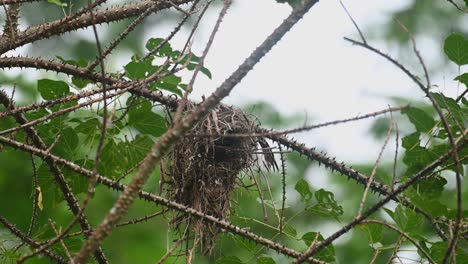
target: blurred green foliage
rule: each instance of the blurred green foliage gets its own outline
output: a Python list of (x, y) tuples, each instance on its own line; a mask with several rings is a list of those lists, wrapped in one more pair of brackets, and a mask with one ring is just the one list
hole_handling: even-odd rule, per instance
[[(286, 157), (286, 205), (284, 213), (284, 229), (279, 232), (282, 191), (281, 172), (255, 174), (261, 183), (265, 197), (262, 202), (255, 187), (236, 189), (233, 195), (230, 222), (297, 250), (304, 251), (316, 237), (321, 241), (340, 227), (355, 218), (364, 187), (337, 173), (324, 170), (316, 162), (310, 161), (296, 153), (288, 153)], [(65, 227), (72, 217), (45, 163), (22, 152), (6, 146), (0, 147), (0, 214), (25, 232), (30, 224), (32, 196), (32, 175), (37, 174), (44, 209), (39, 211), (33, 237), (39, 240), (51, 239), (55, 235), (47, 219), (53, 219), (59, 227)], [(145, 155), (155, 140), (167, 130), (167, 119), (163, 109), (144, 99), (128, 96), (120, 100), (114, 115), (120, 119), (112, 124), (105, 141), (99, 172), (116, 180), (137, 164)], [(396, 182), (403, 182), (449, 149), (447, 134), (435, 112), (426, 101), (405, 110), (395, 119), (406, 124), (400, 131), (402, 148), (398, 160), (402, 167), (397, 171)], [(83, 108), (34, 126), (48, 146), (54, 144), (51, 153), (72, 161), (88, 169), (92, 168), (94, 153), (102, 124), (102, 109)], [(155, 263), (179, 236), (169, 228), (170, 213), (133, 225), (116, 228), (102, 245), (111, 263)], [(315, 256), (324, 261), (338, 263), (367, 263), (376, 251), (380, 252), (375, 263), (386, 263), (400, 243), (411, 252), (411, 258), (423, 257), (395, 232), (379, 225), (367, 224), (359, 226)], [(433, 29), (444, 33), (446, 57), (458, 65), (466, 65), (466, 29), (454, 22), (453, 16), (461, 16), (452, 6), (442, 1), (411, 1), (408, 6), (394, 15), (417, 34), (432, 34)], [(442, 171), (426, 178), (405, 192), (412, 202), (429, 212), (431, 216), (454, 220), (456, 207), (453, 183), (453, 162), (447, 160)], [(253, 242), (226, 232), (219, 235), (216, 248), (211, 256), (197, 255), (193, 263), (254, 263), (265, 264), (290, 262), (287, 258)], [(33, 103), (40, 99), (49, 100), (73, 93), (93, 83), (88, 81), (45, 75), (33, 80), (21, 74), (11, 78), (7, 73), (0, 73), (0, 85), (15, 85), (21, 93), (21, 104)], [(390, 222), (414, 238), (426, 247), (434, 259), (440, 261), (447, 245), (435, 237), (429, 221), (407, 208), (390, 204), (371, 217)], [(52, 40), (41, 41), (31, 49), (32, 56), (47, 49), (45, 57), (53, 58), (59, 54), (62, 61), (76, 65), (85, 65), (95, 57), (95, 43), (83, 37), (73, 35)], [(142, 23), (120, 47), (118, 52), (129, 51), (134, 55), (124, 68), (126, 77), (133, 80), (143, 79), (162, 66), (152, 64), (154, 57), (149, 60), (138, 60), (146, 51), (154, 49), (163, 40), (159, 38), (143, 39), (143, 31), (152, 25)], [(54, 1), (55, 5), (43, 1), (24, 6), (23, 17), (29, 25), (59, 18), (71, 8), (82, 6), (86, 1)], [(456, 136), (467, 126), (468, 104), (465, 99), (457, 101), (440, 93), (433, 93)], [(301, 119), (296, 116), (286, 117), (266, 102), (257, 102), (244, 106), (245, 111), (255, 116), (263, 125), (271, 127), (285, 127), (293, 125)], [(99, 184), (86, 213), (94, 227), (100, 222), (120, 194)], [(21, 242), (4, 229), (0, 229), (0, 262), (12, 263), (30, 248), (12, 249)], [(157, 82), (151, 89), (169, 91), (180, 95), (186, 87), (179, 76), (173, 74)], [(131, 208), (124, 221), (144, 216), (162, 210), (160, 206), (139, 200)], [(83, 198), (89, 181), (78, 174), (62, 168), (75, 194)], [(393, 159), (383, 160), (376, 174), (376, 180), (391, 186), (393, 179)], [(72, 101), (66, 104), (27, 112), (27, 118), (33, 120), (79, 103)], [(377, 119), (370, 131), (377, 139), (382, 139), (388, 130), (389, 118)], [(408, 36), (390, 22), (385, 30), (387, 38), (400, 41)], [(129, 21), (109, 24), (109, 33), (102, 37), (102, 42), (108, 43)], [(83, 243), (81, 235), (63, 240), (70, 251), (77, 252)], [(161, 175), (158, 167), (144, 189), (156, 193)], [(467, 262), (467, 242), (461, 239), (457, 256), (458, 264)], [(166, 44), (155, 57), (178, 56), (181, 52)], [(368, 175), (372, 173), (373, 163), (355, 164), (354, 168)], [(17, 126), (12, 117), (0, 121), (0, 130)], [(365, 208), (383, 198), (370, 192)], [(466, 171), (468, 149), (464, 147), (459, 154)], [(321, 188), (316, 177), (325, 178), (330, 184), (330, 190)], [(186, 263), (182, 256), (169, 258), (166, 263)], [(48, 259), (39, 256), (26, 263), (50, 263)], [(194, 70), (199, 58), (194, 55), (189, 63), (189, 70)], [(252, 184), (251, 175), (245, 174), (242, 182), (247, 186)], [(468, 198), (467, 181), (463, 181), (463, 200)], [(24, 132), (14, 135), (14, 140), (25, 141)], [(464, 72), (458, 77), (461, 83), (468, 86)], [(468, 218), (468, 206), (464, 202), (463, 216)], [(211, 79), (211, 72), (203, 67), (203, 73)], [(267, 221), (261, 209), (263, 202), (266, 207)], [(169, 19), (173, 14), (166, 13), (161, 19)], [(53, 249), (63, 253), (61, 246), (57, 245)], [(448, 35), (453, 29), (460, 34)], [(32, 170), (33, 160), (38, 171)], [(121, 181), (127, 183), (130, 176)], [(0, 112), (7, 110), (1, 105)]]

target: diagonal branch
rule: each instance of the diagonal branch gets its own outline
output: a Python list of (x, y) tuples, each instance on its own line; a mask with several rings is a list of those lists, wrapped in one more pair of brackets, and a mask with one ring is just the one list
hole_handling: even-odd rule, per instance
[[(0, 223), (8, 229), (12, 233), (17, 237), (21, 239), (24, 243), (26, 243), (31, 246), (31, 247), (36, 248), (40, 247), (40, 243), (32, 239), (28, 236), (24, 234), (14, 225), (4, 218), (4, 217), (0, 216)], [(58, 263), (64, 264), (68, 263), (67, 261), (60, 256), (48, 250), (44, 250), (42, 255), (45, 255)]]
[[(331, 158), (326, 155), (326, 153), (317, 151), (315, 148), (309, 148), (304, 145), (306, 144), (299, 143), (295, 140), (291, 140), (284, 136), (278, 135), (270, 135), (269, 138), (297, 152), (302, 155), (304, 155), (311, 160), (317, 161), (318, 163), (323, 165), (332, 171), (336, 171), (345, 176), (356, 181), (356, 182), (365, 186), (368, 182), (369, 176), (361, 173), (348, 166), (343, 162), (338, 162), (335, 158)], [(412, 204), (409, 199), (402, 195), (393, 197), (392, 200), (414, 210), (422, 215), (430, 222), (434, 229), (442, 239), (446, 239), (445, 235), (428, 213)], [(372, 181), (370, 185), (370, 189), (378, 194), (387, 196), (391, 194), (392, 189), (380, 182)], [(262, 129), (265, 133), (270, 130)]]
[(288, 16), (283, 22), (239, 67), (215, 92), (180, 122), (178, 122), (164, 134), (156, 144), (152, 147), (151, 152), (147, 155), (130, 183), (93, 234), (86, 242), (74, 260), (77, 264), (86, 262), (89, 256), (110, 233), (121, 217), (127, 213), (128, 209), (135, 199), (139, 191), (146, 182), (149, 176), (162, 158), (170, 149), (175, 142), (193, 126), (199, 122), (202, 118), (226, 96), (269, 51), (303, 16), (318, 1), (310, 0), (305, 1)]
[[(5, 52), (38, 40), (48, 38), (55, 35), (59, 35), (63, 33), (88, 27), (93, 25), (93, 21), (89, 13), (85, 13), (75, 19), (62, 23), (66, 18), (61, 19), (45, 23), (31, 27), (21, 32), (18, 32), (17, 37), (15, 42), (10, 42), (9, 39), (4, 38), (0, 38), (0, 54), (6, 53)], [(172, 4), (167, 1), (162, 1), (144, 0), (136, 3), (132, 3), (103, 10), (98, 10), (94, 12), (94, 24), (99, 24), (108, 23), (122, 20), (126, 18), (137, 16), (141, 14), (146, 10), (152, 8), (156, 11), (171, 8)], [(189, 3), (194, 0), (172, 0), (173, 4), (178, 5)]]
[[(178, 203), (169, 200), (157, 195), (143, 191), (138, 191), (138, 197), (143, 200), (161, 205), (171, 209), (180, 211), (202, 219), (208, 222), (213, 223), (224, 229), (228, 230), (235, 234), (251, 240), (290, 257), (298, 257), (300, 253), (275, 242), (271, 240), (258, 235), (224, 220), (205, 214), (205, 213)], [(93, 172), (74, 163), (51, 153), (23, 143), (7, 138), (0, 136), (0, 143), (25, 151), (44, 159), (47, 158), (53, 159), (56, 163), (64, 166), (73, 171), (78, 173), (83, 176), (90, 178), (94, 176)], [(101, 175), (97, 174), (97, 181), (102, 184), (114, 190), (120, 191), (124, 191), (127, 186), (119, 183)], [(120, 224), (115, 225), (119, 226)]]
[(424, 71), (425, 77), (427, 82), (426, 86), (418, 79), (416, 75), (412, 73), (400, 63), (386, 54), (368, 44), (345, 38), (347, 41), (365, 48), (381, 56), (389, 61), (399, 68), (415, 82), (420, 89), (430, 101), (439, 116), (443, 126), (447, 134), (451, 148), (452, 157), (455, 163), (455, 172), (457, 196), (457, 216), (454, 231), (454, 236), (450, 239), (448, 248), (442, 262), (446, 264), (452, 252), (454, 247), (456, 247), (457, 241), (459, 237), (459, 232), (461, 228), (462, 220), (462, 210), (461, 165), (454, 137), (449, 124), (441, 108), (430, 91), (430, 81), (427, 69), (423, 60), (417, 48), (414, 38), (406, 27), (400, 23), (403, 28), (408, 34), (412, 41), (414, 52), (420, 63)]
[[(452, 150), (445, 153), (439, 158), (431, 163), (415, 174), (408, 181), (397, 188), (384, 198), (371, 207), (359, 217), (357, 217), (352, 221), (330, 236), (323, 241), (313, 249), (304, 257), (310, 257), (317, 253), (335, 240), (343, 235), (366, 219), (371, 215), (377, 211), (388, 202), (399, 195), (408, 188), (413, 185), (419, 180), (430, 173), (445, 161), (449, 159), (452, 155)], [(468, 133), (468, 130), (465, 130), (462, 134), (456, 141), (457, 150), (461, 149), (468, 143), (465, 139), (465, 134)]]
[[(78, 200), (73, 193), (70, 187), (65, 178), (65, 176), (54, 160), (49, 158), (44, 158), (44, 160), (49, 167), (50, 172), (53, 174), (54, 178), (64, 197), (70, 209), (74, 215), (78, 217), (78, 221), (83, 231), (91, 231), (92, 228), (84, 214), (80, 214), (81, 209)], [(47, 146), (39, 135), (37, 131), (32, 127), (26, 127), (24, 130), (27, 135), (31, 140), (36, 147), (43, 150), (47, 150)], [(8, 109), (13, 108), (13, 103), (3, 91), (0, 91), (0, 102)], [(107, 263), (107, 260), (101, 248), (98, 248), (95, 253), (96, 260), (100, 263)], [(16, 120), (19, 124), (29, 123), (23, 114), (17, 114), (14, 116)]]

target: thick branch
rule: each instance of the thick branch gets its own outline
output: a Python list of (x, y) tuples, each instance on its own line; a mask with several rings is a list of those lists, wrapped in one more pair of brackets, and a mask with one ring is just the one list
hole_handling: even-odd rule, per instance
[[(452, 157), (452, 150), (450, 150), (442, 155), (442, 156), (428, 165), (417, 173), (413, 175), (413, 177), (393, 191), (383, 199), (381, 200), (371, 207), (359, 217), (357, 217), (352, 221), (330, 236), (309, 252), (309, 253), (306, 257), (312, 256), (330, 244), (335, 240), (341, 236), (346, 233), (378, 210), (388, 202), (400, 194), (419, 180), (430, 173), (444, 162)], [(456, 142), (457, 150), (461, 149), (465, 146), (467, 142), (464, 137), (468, 130), (467, 130), (458, 138)]]
[[(89, 13), (85, 13), (77, 18), (63, 24), (65, 18), (45, 23), (31, 27), (22, 32), (18, 32), (15, 42), (10, 42), (10, 40), (5, 38), (0, 38), (0, 55), (7, 51), (38, 40), (47, 38), (67, 32), (91, 26), (93, 22)], [(139, 15), (149, 8), (154, 8), (155, 12), (169, 8), (173, 6), (169, 1), (157, 1), (148, 0), (103, 10), (93, 11), (95, 24), (99, 24), (112, 22)], [(194, 0), (172, 0), (173, 4), (178, 5), (189, 3)]]
[[(356, 182), (365, 186), (369, 180), (368, 176), (355, 170), (351, 167), (347, 166), (344, 162), (339, 162), (334, 158), (330, 158), (323, 152), (319, 152), (314, 148), (308, 148), (303, 144), (293, 140), (289, 140), (287, 137), (280, 135), (272, 134), (267, 136), (272, 140), (277, 142), (307, 157), (311, 160), (317, 161), (319, 165), (322, 164), (332, 171), (336, 171), (345, 176), (356, 181)], [(392, 200), (416, 211), (424, 216), (431, 224), (437, 233), (442, 239), (446, 240), (446, 237), (442, 231), (428, 213), (412, 204), (408, 198), (402, 195), (392, 197)], [(372, 181), (370, 185), (370, 189), (378, 194), (387, 196), (391, 194), (391, 188), (379, 182)], [(259, 132), (267, 134), (272, 131), (264, 129), (260, 129)]]
[[(281, 253), (291, 257), (298, 257), (300, 253), (256, 234), (248, 231), (225, 220), (222, 220), (181, 204), (168, 200), (160, 196), (143, 191), (139, 191), (137, 196), (141, 199), (161, 205), (165, 207), (186, 213), (217, 225), (221, 228), (228, 230), (233, 233), (256, 242)], [(52, 154), (50, 152), (36, 148), (32, 146), (15, 141), (11, 139), (0, 136), (0, 141), (1, 143), (30, 153), (43, 159), (48, 158), (53, 159), (56, 163), (64, 166), (71, 170), (89, 178), (96, 177), (93, 172), (82, 167), (72, 162)], [(101, 175), (97, 174), (97, 181), (100, 183), (118, 191), (125, 191), (126, 186)]]
[[(29, 245), (34, 248), (38, 248), (41, 244), (32, 239), (28, 236), (22, 233), (17, 227), (12, 224), (7, 220), (4, 217), (0, 216), (0, 223), (5, 227), (12, 233), (17, 237), (21, 239), (21, 240)], [(48, 250), (44, 250), (42, 255), (45, 255), (58, 263), (66, 264), (68, 262), (60, 256)]]
[[(51, 173), (53, 174), (55, 181), (63, 194), (64, 198), (73, 214), (78, 217), (78, 221), (83, 231), (92, 231), (92, 228), (84, 214), (80, 215), (81, 209), (78, 200), (74, 195), (71, 188), (67, 182), (63, 173), (52, 158), (45, 158), (44, 160), (47, 164)], [(39, 135), (37, 131), (32, 127), (25, 127), (24, 130), (33, 143), (36, 147), (43, 150), (47, 150), (47, 146)], [(8, 97), (4, 92), (0, 91), (0, 102), (8, 109), (15, 107)], [(101, 248), (97, 248), (95, 255), (96, 259), (101, 263), (107, 263), (107, 260)], [(29, 122), (23, 114), (19, 113), (14, 115), (16, 121), (20, 124), (24, 124)]]
[(318, 1), (310, 0), (302, 3), (300, 7), (296, 8), (291, 14), (239, 67), (215, 92), (191, 113), (180, 122), (176, 123), (174, 127), (168, 130), (152, 148), (150, 153), (146, 156), (131, 182), (130, 183), (93, 234), (86, 242), (74, 260), (75, 263), (85, 263), (89, 256), (110, 233), (121, 217), (127, 213), (128, 209), (134, 200), (156, 166), (165, 154), (169, 151), (171, 146), (186, 132), (197, 123), (232, 90), (260, 60), (303, 16)]

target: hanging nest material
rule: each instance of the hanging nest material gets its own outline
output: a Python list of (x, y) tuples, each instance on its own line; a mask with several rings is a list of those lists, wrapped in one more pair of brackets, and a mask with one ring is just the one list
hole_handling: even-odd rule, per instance
[[(239, 109), (221, 104), (213, 110), (205, 119), (192, 129), (190, 133), (178, 141), (174, 146), (168, 162), (171, 178), (167, 187), (169, 198), (180, 203), (221, 219), (226, 219), (230, 212), (230, 197), (233, 190), (237, 185), (240, 172), (246, 171), (256, 165), (256, 159), (254, 152), (259, 144), (264, 153), (264, 164), (269, 168), (277, 168), (274, 157), (266, 141), (262, 138), (244, 137), (240, 138), (226, 137), (221, 136), (232, 133), (240, 133), (244, 134), (253, 133), (257, 124)], [(199, 243), (202, 253), (209, 253), (213, 248), (216, 236), (219, 231), (218, 227), (198, 219), (191, 219), (187, 215), (178, 213), (172, 221), (173, 226), (178, 230), (183, 225), (188, 225), (189, 230), (194, 234), (194, 244)], [(196, 106), (189, 104), (185, 110), (189, 111)]]

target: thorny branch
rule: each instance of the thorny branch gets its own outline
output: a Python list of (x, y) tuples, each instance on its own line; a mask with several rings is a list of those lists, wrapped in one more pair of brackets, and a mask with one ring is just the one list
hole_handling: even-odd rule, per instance
[[(419, 180), (439, 166), (442, 162), (450, 158), (452, 154), (452, 149), (448, 152), (447, 152), (439, 158), (428, 165), (412, 176), (408, 181), (401, 185), (384, 198), (371, 207), (360, 216), (355, 218), (355, 219), (340, 229), (320, 243), (313, 249), (308, 254), (304, 254), (301, 258), (305, 259), (312, 256), (324, 248), (338, 238), (369, 217), (371, 215), (377, 211), (388, 202), (416, 183)], [(468, 131), (467, 129), (456, 141), (456, 149), (457, 151), (465, 146), (467, 142), (465, 139), (465, 135)]]
[[(9, 38), (2, 37), (0, 39), (0, 54), (1, 54), (26, 44), (53, 36), (62, 34), (66, 32), (88, 27), (93, 25), (93, 21), (89, 13), (83, 13), (83, 14), (69, 21), (65, 18), (45, 23), (31, 27), (23, 31), (17, 33), (16, 39), (13, 43)], [(97, 10), (94, 12), (94, 24), (99, 24), (108, 23), (121, 20), (127, 18), (140, 15), (148, 9), (152, 8), (156, 11), (167, 9), (173, 6), (167, 1), (159, 1), (145, 0), (103, 10)], [(189, 3), (194, 0), (173, 0), (172, 3), (178, 5)]]
[(416, 46), (416, 43), (409, 30), (400, 23), (403, 28), (408, 34), (412, 41), (414, 51), (423, 69), (427, 84), (425, 85), (417, 78), (418, 77), (400, 63), (386, 54), (368, 44), (345, 38), (347, 40), (355, 44), (365, 48), (381, 56), (395, 65), (414, 81), (421, 90), (429, 99), (431, 103), (437, 112), (448, 137), (451, 148), (452, 157), (455, 163), (457, 199), (457, 217), (454, 229), (454, 236), (450, 239), (448, 247), (442, 263), (447, 263), (457, 243), (462, 222), (462, 213), (461, 166), (460, 160), (456, 146), (455, 140), (449, 124), (441, 108), (430, 91), (431, 85), (427, 68)]
[[(76, 197), (73, 193), (70, 186), (67, 182), (63, 173), (57, 165), (54, 160), (49, 158), (45, 158), (44, 160), (49, 167), (49, 169), (54, 176), (54, 178), (64, 197), (70, 209), (76, 217), (82, 229), (86, 231), (92, 230), (87, 218), (82, 214), (80, 214), (81, 210), (79, 203)], [(34, 145), (40, 149), (44, 150), (48, 149), (46, 145), (35, 129), (32, 127), (26, 127), (24, 130)], [(14, 108), (14, 104), (3, 91), (0, 91), (0, 103), (4, 105), (8, 109)], [(101, 248), (98, 248), (95, 254), (96, 259), (101, 263), (107, 263), (107, 260)], [(14, 116), (17, 123), (22, 124), (28, 123), (28, 121), (23, 114), (19, 113)], [(31, 254), (26, 256), (32, 256)]]
[(303, 2), (299, 8), (294, 9), (290, 16), (283, 21), (283, 22), (239, 67), (214, 93), (188, 115), (179, 122), (175, 123), (174, 127), (170, 128), (151, 149), (151, 153), (147, 155), (130, 183), (93, 234), (86, 242), (78, 254), (74, 259), (74, 263), (82, 263), (86, 262), (89, 256), (110, 233), (113, 227), (118, 221), (127, 211), (129, 207), (133, 202), (139, 191), (163, 156), (170, 150), (171, 145), (194, 125), (223, 99), (243, 78), (253, 67), (289, 30), (294, 25), (300, 20), (317, 1), (310, 0)]
[[(225, 137), (266, 137), (352, 179), (366, 187), (365, 194), (370, 190), (386, 197), (362, 214), (361, 204), (358, 217), (321, 243), (317, 241), (318, 236), (305, 252), (301, 253), (227, 222), (186, 206), (140, 190), (154, 168), (176, 140), (182, 136), (217, 105), (271, 48), (317, 1), (305, 0), (291, 14), (214, 93), (191, 112), (185, 113), (183, 117), (175, 119), (174, 125), (156, 142), (151, 151), (141, 163), (137, 172), (129, 185), (124, 185), (100, 175), (96, 170), (106, 133), (108, 120), (107, 100), (128, 92), (155, 102), (159, 102), (174, 109), (179, 108), (177, 117), (183, 109), (181, 101), (147, 89), (148, 83), (178, 71), (176, 67), (181, 60), (177, 61), (170, 73), (156, 73), (141, 81), (128, 81), (106, 74), (103, 61), (134, 28), (152, 13), (173, 7), (185, 15), (173, 31), (149, 56), (170, 40), (195, 11), (198, 0), (183, 0), (161, 1), (146, 0), (105, 9), (93, 10), (107, 0), (89, 1), (87, 6), (61, 19), (36, 25), (18, 32), (19, 3), (28, 4), (36, 0), (0, 0), (6, 11), (7, 17), (3, 33), (0, 37), (0, 54), (30, 43), (92, 25), (95, 35), (98, 54), (96, 61), (86, 68), (69, 65), (60, 62), (24, 57), (0, 57), (0, 68), (19, 67), (28, 67), (62, 73), (91, 80), (95, 83), (99, 83), (103, 86), (57, 99), (15, 108), (13, 103), (4, 93), (0, 93), (0, 101), (8, 109), (0, 114), (0, 119), (9, 116), (14, 116), (19, 126), (1, 131), (0, 135), (10, 134), (23, 129), (33, 144), (18, 142), (13, 139), (0, 136), (0, 143), (25, 151), (42, 158), (48, 165), (71, 210), (82, 228), (78, 233), (89, 238), (72, 263), (85, 263), (93, 251), (99, 263), (108, 263), (99, 245), (114, 227), (137, 223), (158, 215), (162, 212), (123, 223), (118, 223), (136, 197), (212, 222), (225, 230), (246, 238), (291, 257), (296, 258), (296, 262), (325, 263), (311, 257), (319, 251), (358, 224), (371, 223), (384, 225), (408, 239), (433, 263), (430, 255), (402, 231), (388, 224), (367, 218), (391, 199), (413, 209), (428, 219), (442, 239), (448, 239), (429, 214), (413, 205), (401, 192), (428, 174), (452, 156), (457, 169), (457, 220), (451, 234), (444, 262), (448, 261), (457, 243), (461, 221), (461, 196), (460, 161), (457, 151), (466, 145), (466, 131), (456, 140), (452, 134), (444, 114), (430, 92), (430, 82), (426, 67), (417, 49), (414, 39), (405, 27), (413, 42), (414, 51), (424, 69), (427, 85), (423, 84), (414, 74), (397, 61), (369, 45), (354, 20), (343, 5), (346, 12), (359, 32), (363, 42), (345, 39), (381, 55), (405, 72), (421, 89), (430, 100), (437, 111), (448, 134), (451, 145), (451, 150), (413, 176), (409, 181), (396, 188), (392, 183), (391, 188), (373, 180), (375, 171), (369, 176), (362, 174), (326, 155), (287, 138), (283, 135), (366, 118), (404, 109), (409, 106), (398, 107), (361, 116), (283, 131), (271, 131), (260, 127), (255, 133), (219, 135)], [(33, 127), (50, 119), (98, 102), (104, 102), (103, 124), (93, 171), (91, 171), (50, 153), (51, 146), (47, 147)], [(64, 166), (112, 189), (124, 191), (96, 231), (92, 230), (80, 205), (68, 185), (58, 165)], [(31, 228), (25, 235), (0, 215), (0, 222), (21, 240), (37, 250), (21, 258), (20, 262), (36, 254), (43, 254), (60, 263), (68, 262), (48, 249), (50, 246), (62, 240), (69, 230), (59, 231), (54, 239), (42, 244), (31, 239)], [(105, 51), (101, 50), (96, 25), (118, 21), (132, 17), (137, 17), (109, 46)], [(56, 105), (88, 97), (86, 102), (53, 113), (30, 122), (23, 116), (26, 111)], [(203, 60), (213, 40), (212, 36), (187, 89), (189, 93), (198, 72), (203, 66)], [(213, 33), (213, 37), (231, 1), (227, 0)], [(178, 5), (192, 3), (190, 11), (183, 10)], [(186, 43), (188, 47), (197, 26), (194, 26)], [(97, 65), (101, 65), (101, 72), (96, 74), (93, 70)], [(91, 180), (88, 197), (95, 185)], [(283, 181), (285, 176), (284, 161), (282, 157)], [(200, 15), (197, 25), (207, 8), (207, 4)], [(285, 202), (285, 186), (283, 185), (283, 207)], [(468, 90), (456, 99), (458, 103)], [(283, 228), (281, 211), (280, 232)], [(102, 97), (90, 98), (101, 93)], [(173, 248), (183, 241), (182, 237)], [(169, 250), (163, 259), (173, 251)], [(31, 226), (35, 219), (33, 215)]]
[[(24, 243), (26, 243), (32, 247), (35, 248), (39, 247), (40, 245), (39, 243), (20, 231), (15, 225), (11, 223), (2, 216), (0, 216), (0, 223), (12, 233), (17, 237), (21, 239)], [(48, 250), (43, 250), (42, 254), (57, 262), (57, 263), (61, 263), (63, 264), (68, 263), (67, 261), (60, 256)]]
[[(300, 253), (268, 239), (253, 233), (245, 229), (232, 224), (225, 220), (221, 220), (186, 206), (166, 199), (160, 196), (143, 191), (139, 191), (137, 196), (141, 199), (168, 207), (168, 208), (180, 211), (204, 219), (204, 220), (215, 224), (238, 235), (254, 241), (288, 256), (295, 257), (299, 256)], [(89, 178), (93, 176), (93, 172), (82, 167), (74, 163), (59, 157), (48, 152), (20, 142), (0, 136), (0, 143), (29, 152), (42, 158), (48, 158), (52, 159), (59, 164), (65, 166), (71, 170)], [(124, 191), (127, 186), (114, 181), (101, 175), (97, 175), (98, 182), (115, 190)]]

